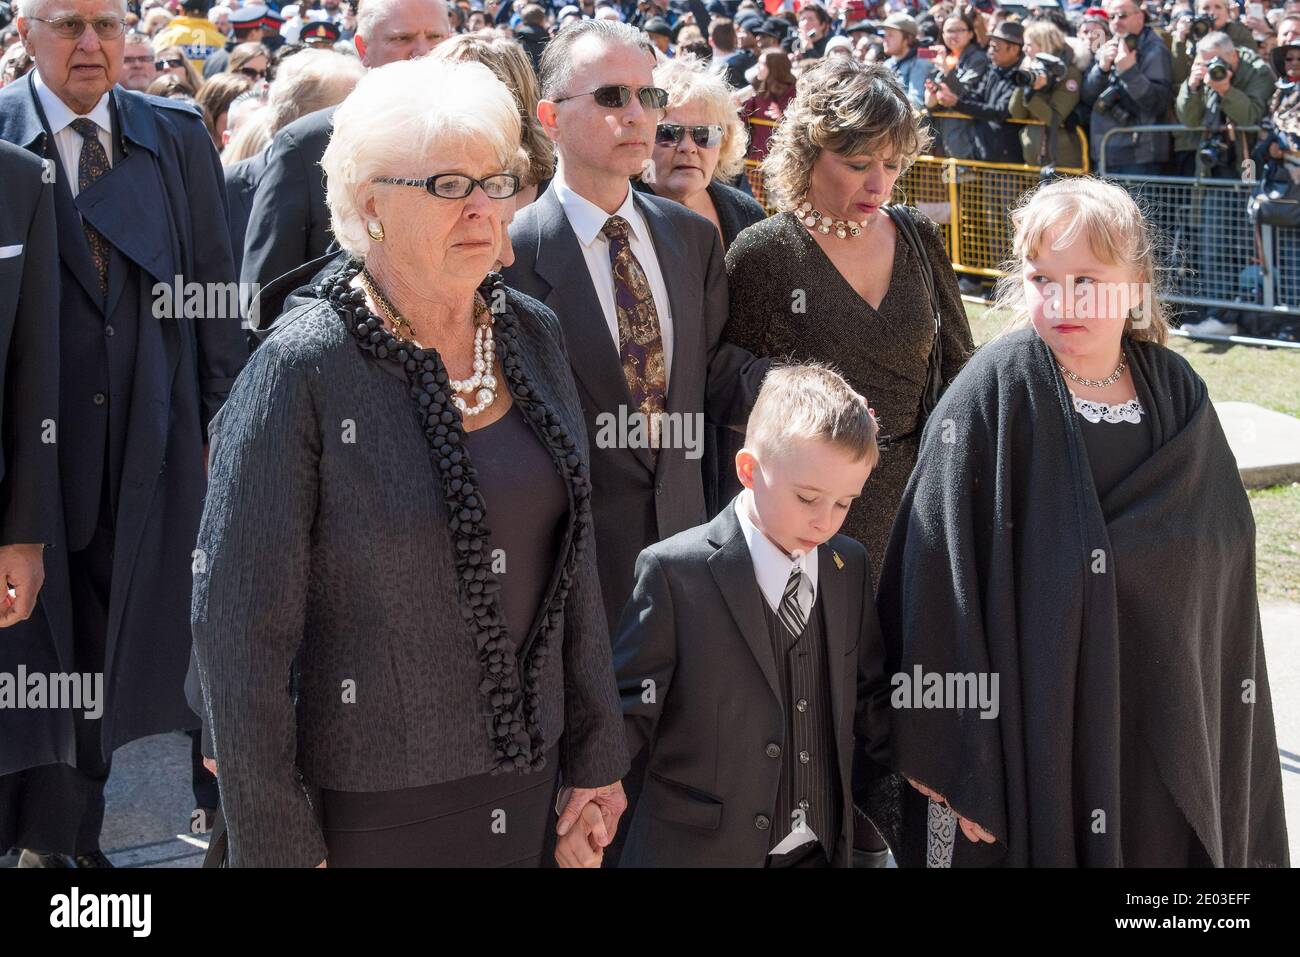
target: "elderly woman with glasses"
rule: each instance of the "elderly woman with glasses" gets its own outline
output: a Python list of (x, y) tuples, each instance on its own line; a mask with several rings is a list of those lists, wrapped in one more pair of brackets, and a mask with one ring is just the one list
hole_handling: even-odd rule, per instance
[[(592, 841), (608, 843), (625, 804), (620, 783), (627, 759), (592, 540), (588, 454), (583, 416), (556, 318), (545, 306), (506, 287), (489, 269), (509, 252), (506, 231), (526, 161), (515, 99), (484, 65), (425, 58), (371, 70), (338, 109), (324, 165), (334, 235), (352, 258), (281, 319), (253, 357), (212, 428), (214, 450), (194, 580), (193, 628), (228, 827), (230, 864), (360, 866), (538, 866), (547, 850), (558, 790)], [(410, 90), (440, 92), (413, 110)], [(275, 575), (255, 573), (273, 560)]]

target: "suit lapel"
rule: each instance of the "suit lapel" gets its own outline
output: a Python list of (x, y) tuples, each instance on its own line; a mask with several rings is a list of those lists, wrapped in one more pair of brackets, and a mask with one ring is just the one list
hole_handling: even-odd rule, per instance
[[(597, 411), (617, 415), (620, 406), (626, 407), (629, 413), (635, 411), (622, 369), (620, 356), (595, 290), (578, 240), (554, 191), (548, 189), (536, 203), (539, 207), (539, 243), (536, 260), (536, 272), (552, 288), (543, 302), (556, 313), (562, 325), (573, 371), (588, 392)], [(654, 465), (648, 449), (629, 449), (646, 468), (653, 471)]]
[(819, 546), (818, 563), (818, 587), (823, 605), (825, 645), (828, 662), (828, 682), (830, 686), (832, 713), (835, 718), (837, 732), (841, 730), (843, 695), (842, 669), (844, 665), (844, 656), (849, 646), (847, 630), (849, 622), (847, 584), (845, 573), (834, 549), (828, 543)]
[(765, 617), (759, 603), (765, 601), (758, 587), (748, 546), (734, 510), (734, 500), (710, 524), (709, 539), (718, 549), (706, 562), (737, 626), (755, 658), (773, 694), (780, 703), (781, 697), (775, 659)]
[(153, 152), (146, 148), (126, 148), (125, 142), (139, 138), (153, 141), (152, 130), (140, 135), (142, 121), (129, 97), (118, 97), (114, 91), (115, 138), (124, 145), (115, 151), (115, 161), (111, 169), (76, 198), (76, 205), (80, 212), (121, 254), (141, 268), (157, 282), (172, 284), (180, 271), (173, 255), (172, 239), (175, 229), (167, 214), (165, 184), (161, 181)]
[(33, 79), (30, 73), (24, 80), (26, 91), (21, 128), (15, 131), (19, 137), (16, 141), (43, 158), (47, 164), (51, 164), (55, 175), (55, 205), (60, 259), (81, 285), (93, 303), (102, 306), (103, 299), (79, 212), (69, 186), (70, 177), (76, 177), (79, 171), (64, 169), (33, 84)]

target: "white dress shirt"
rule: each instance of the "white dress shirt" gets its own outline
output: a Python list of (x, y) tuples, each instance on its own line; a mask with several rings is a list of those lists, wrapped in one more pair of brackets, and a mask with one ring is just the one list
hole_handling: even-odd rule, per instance
[[(803, 616), (806, 621), (815, 602), (818, 577), (818, 549), (813, 550), (795, 559), (787, 555), (754, 524), (752, 492), (745, 488), (738, 497), (735, 506), (737, 517), (747, 544), (759, 589), (773, 612), (779, 611), (786, 585), (796, 564), (801, 567), (804, 577), (798, 592), (798, 599)], [(786, 853), (819, 838), (806, 823), (797, 833), (793, 828), (769, 853), (773, 855)]]
[(629, 225), (629, 247), (644, 271), (651, 290), (660, 326), (665, 368), (665, 388), (670, 380), (673, 351), (673, 325), (667, 290), (658, 258), (647, 223), (635, 204), (634, 193), (629, 183), (627, 196), (615, 214), (610, 214), (575, 192), (564, 183), (562, 171), (557, 173), (551, 185), (577, 238), (616, 350), (620, 348), (614, 286), (608, 241), (601, 231), (611, 215), (621, 216)]
[[(70, 109), (42, 80), (38, 70), (33, 70), (33, 84), (41, 107), (49, 124), (71, 195), (75, 198), (79, 192), (79, 165), (83, 138), (69, 125), (81, 116)], [(107, 91), (87, 116), (97, 124), (99, 141), (103, 147), (110, 167), (113, 161), (112, 122)]]

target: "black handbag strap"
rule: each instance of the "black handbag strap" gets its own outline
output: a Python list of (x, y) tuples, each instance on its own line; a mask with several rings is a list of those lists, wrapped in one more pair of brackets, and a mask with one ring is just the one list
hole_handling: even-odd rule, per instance
[(920, 413), (916, 429), (902, 436), (892, 436), (889, 441), (896, 442), (919, 432), (943, 389), (941, 370), (942, 360), (941, 332), (942, 328), (940, 305), (932, 265), (909, 207), (901, 205), (887, 205), (882, 208), (893, 221), (901, 238), (907, 243), (915, 255), (933, 314), (933, 324), (934, 334), (927, 371), (927, 380), (922, 397)]

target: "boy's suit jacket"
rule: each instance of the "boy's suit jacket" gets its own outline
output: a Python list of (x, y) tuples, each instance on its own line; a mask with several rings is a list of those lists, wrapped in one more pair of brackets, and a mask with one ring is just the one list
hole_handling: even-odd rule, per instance
[[(631, 755), (650, 748), (645, 785), (632, 817), (620, 866), (764, 866), (772, 838), (773, 816), (783, 763), (774, 744), (783, 750), (787, 724), (761, 595), (733, 501), (712, 521), (644, 549), (637, 562), (635, 587), (615, 638), (614, 658)], [(883, 651), (865, 548), (854, 540), (838, 534), (819, 548), (818, 601), (824, 605), (828, 669), (844, 813), (841, 834), (820, 836), (836, 866), (848, 866), (854, 817), (851, 800), (854, 757), (887, 763), (888, 683), (883, 671)]]

